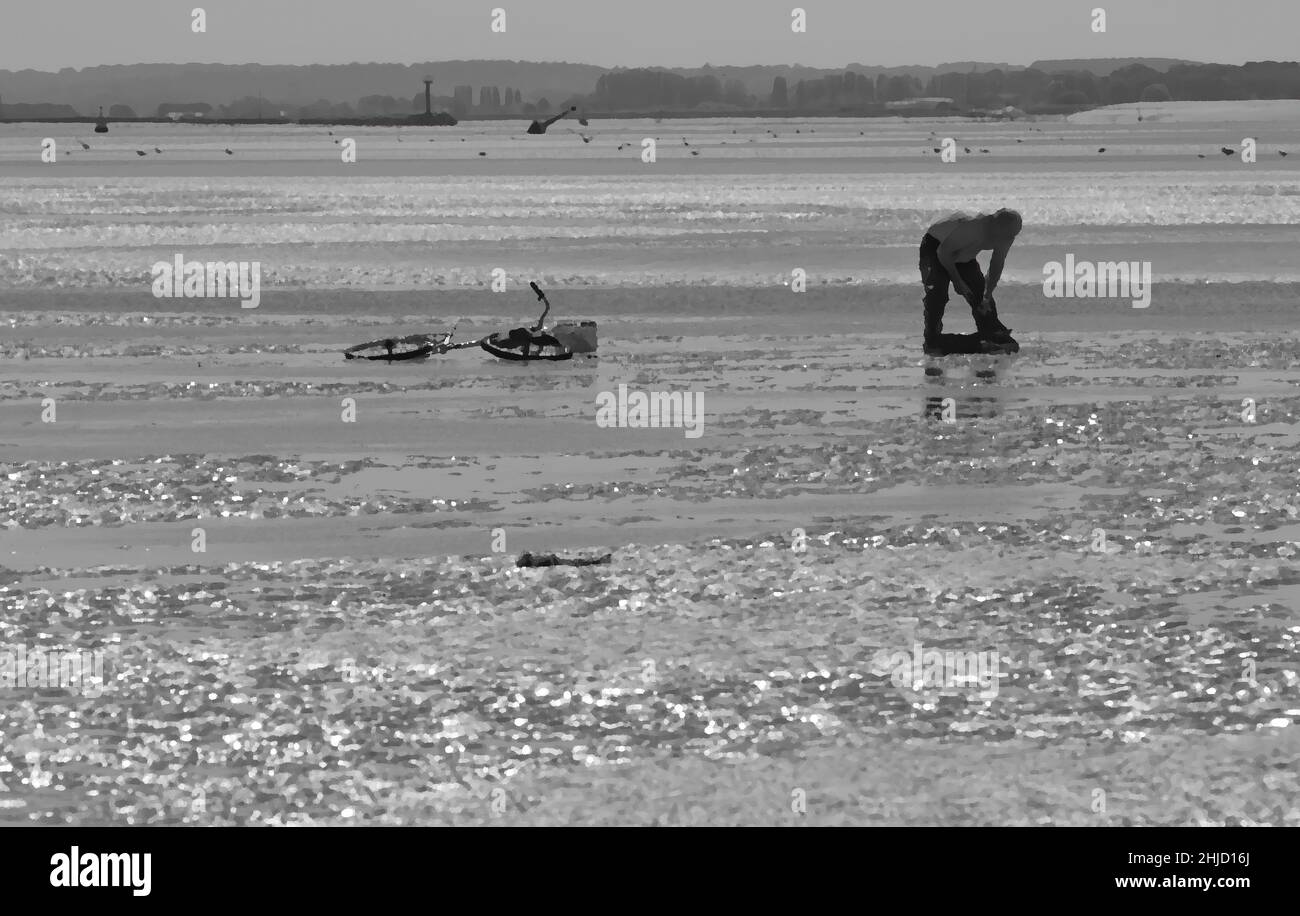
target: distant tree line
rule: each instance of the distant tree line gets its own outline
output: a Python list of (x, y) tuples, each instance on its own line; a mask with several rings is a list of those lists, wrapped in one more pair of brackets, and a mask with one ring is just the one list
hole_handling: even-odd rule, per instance
[[(965, 106), (970, 97), (993, 103), (1001, 93), (1016, 91), (1024, 80), (1020, 73), (1006, 74), (996, 70), (988, 74), (945, 74), (931, 80), (928, 86), (913, 76), (880, 74), (876, 78), (851, 70), (814, 79), (801, 79), (791, 86), (784, 76), (775, 77), (770, 94), (765, 97), (755, 96), (738, 80), (723, 82), (711, 75), (687, 77), (657, 69), (631, 69), (611, 72), (599, 78), (595, 92), (583, 100), (589, 109), (614, 111), (712, 109), (754, 109), (808, 111), (852, 110), (927, 96), (945, 96)], [(967, 81), (978, 79), (981, 87), (973, 92), (967, 87)], [(1027, 82), (1035, 82), (1035, 71), (1028, 71)]]
[(1104, 77), (1087, 72), (1048, 73), (1031, 68), (1011, 71), (951, 72), (934, 75), (924, 84), (913, 76), (879, 74), (875, 79), (853, 70), (789, 84), (785, 77), (776, 77), (768, 97), (754, 96), (736, 79), (724, 83), (710, 75), (687, 77), (654, 68), (612, 71), (599, 78), (595, 92), (583, 100), (590, 109), (615, 111), (755, 108), (802, 111), (848, 110), (925, 97), (950, 99), (961, 109), (993, 109), (1012, 106), (1026, 110), (1051, 106), (1091, 106), (1149, 101), (1184, 101), (1300, 98), (1300, 63), (1255, 62), (1242, 65), (1178, 64), (1163, 73), (1141, 64), (1128, 65)]
[(1141, 102), (1276, 99), (1300, 99), (1300, 63), (1253, 62), (1242, 65), (1196, 64), (1175, 64), (1165, 73), (1141, 64), (1131, 64), (1102, 77), (1083, 71), (1046, 73), (1032, 68), (1008, 73), (997, 69), (981, 73), (949, 73), (932, 76), (925, 90), (925, 95), (952, 98), (959, 107), (980, 109), (1011, 105), (1025, 110), (1046, 106), (1095, 106)]
[(632, 110), (691, 109), (707, 104), (713, 106), (728, 105), (739, 108), (754, 106), (754, 99), (740, 80), (729, 80), (725, 84), (714, 75), (684, 76), (660, 69), (630, 69), (613, 71), (599, 77), (595, 91), (584, 100), (588, 107), (610, 110)]
[[(708, 74), (687, 76), (656, 68), (618, 69), (599, 76), (594, 93), (564, 99), (562, 107), (577, 105), (590, 112), (733, 111), (851, 112), (924, 97), (951, 99), (958, 110), (991, 110), (1012, 106), (1025, 110), (1059, 107), (1083, 107), (1149, 101), (1201, 101), (1300, 98), (1300, 62), (1253, 62), (1242, 65), (1174, 64), (1165, 73), (1139, 63), (1128, 65), (1102, 77), (1086, 71), (1046, 72), (1036, 69), (936, 73), (925, 83), (913, 76), (879, 74), (875, 78), (852, 70), (789, 83), (785, 77), (775, 76), (770, 93), (754, 95), (742, 81)], [(424, 112), (425, 98), (421, 91), (410, 98), (371, 94), (352, 103), (321, 100), (308, 104), (284, 104), (250, 95), (219, 106), (201, 102), (163, 102), (154, 113), (158, 117), (180, 115), (210, 119), (276, 118), (301, 119), (403, 117)], [(545, 98), (525, 103), (520, 88), (483, 85), (475, 86), (457, 85), (452, 94), (432, 97), (434, 111), (449, 111), (458, 118), (478, 116), (534, 116), (552, 113), (551, 103)], [(71, 106), (45, 103), (3, 104), (0, 118), (80, 117)], [(109, 118), (134, 118), (134, 111), (123, 104), (108, 109)]]
[(1278, 99), (1300, 99), (1300, 63), (1250, 62), (1242, 65), (1203, 64), (1176, 64), (1164, 73), (1139, 64), (1124, 67), (1105, 77), (1094, 77), (1089, 74), (1053, 74), (1045, 89), (1051, 102), (1104, 105), (1148, 101), (1200, 101)]
[(0, 104), (0, 117), (13, 120), (36, 119), (77, 118), (82, 116), (76, 109), (69, 105), (39, 103), (6, 103)]
[[(425, 112), (425, 97), (422, 91), (409, 98), (400, 98), (389, 95), (371, 95), (360, 98), (355, 103), (335, 102), (323, 99), (306, 105), (285, 104), (252, 96), (243, 97), (228, 104), (216, 106), (206, 103), (191, 102), (187, 103), (165, 102), (157, 106), (154, 115), (161, 118), (177, 114), (206, 119), (246, 119), (279, 117), (281, 111), (287, 119), (311, 119), (385, 117), (401, 118)], [(512, 87), (480, 86), (478, 104), (474, 105), (474, 87), (456, 86), (452, 96), (432, 96), (430, 101), (434, 111), (449, 110), (458, 118), (471, 114), (532, 114), (537, 106), (524, 103), (521, 90)], [(127, 117), (111, 112), (110, 117)]]

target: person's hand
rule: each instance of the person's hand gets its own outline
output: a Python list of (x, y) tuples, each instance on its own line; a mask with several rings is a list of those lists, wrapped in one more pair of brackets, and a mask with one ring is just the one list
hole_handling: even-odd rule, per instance
[(995, 301), (991, 295), (985, 295), (979, 305), (979, 311), (983, 313), (991, 312), (995, 307)]

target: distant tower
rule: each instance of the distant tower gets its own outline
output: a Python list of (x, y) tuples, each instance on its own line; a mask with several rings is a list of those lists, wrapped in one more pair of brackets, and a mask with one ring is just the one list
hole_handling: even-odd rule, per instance
[(444, 111), (436, 114), (432, 111), (432, 103), (431, 86), (434, 78), (426, 76), (423, 80), (425, 91), (425, 111), (421, 113), (413, 113), (406, 118), (408, 123), (432, 126), (454, 126), (458, 121), (449, 113)]

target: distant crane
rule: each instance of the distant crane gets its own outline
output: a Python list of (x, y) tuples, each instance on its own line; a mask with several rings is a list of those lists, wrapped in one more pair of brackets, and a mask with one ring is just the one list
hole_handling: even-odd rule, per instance
[(542, 122), (536, 120), (532, 121), (526, 132), (531, 135), (536, 135), (545, 134), (548, 128), (568, 114), (577, 110), (576, 105), (562, 111), (554, 117)]

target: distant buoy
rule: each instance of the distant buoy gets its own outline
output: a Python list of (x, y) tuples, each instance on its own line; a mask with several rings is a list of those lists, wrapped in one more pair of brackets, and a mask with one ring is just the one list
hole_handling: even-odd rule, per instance
[(94, 130), (95, 133), (106, 133), (109, 131), (107, 119), (103, 115), (102, 105), (99, 109), (99, 113)]

